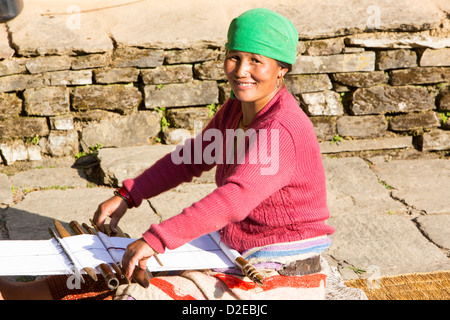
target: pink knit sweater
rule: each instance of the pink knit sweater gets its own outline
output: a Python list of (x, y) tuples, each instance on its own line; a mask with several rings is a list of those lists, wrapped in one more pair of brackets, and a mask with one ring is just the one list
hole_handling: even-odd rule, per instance
[[(325, 175), (317, 139), (311, 122), (298, 105), (294, 98), (284, 87), (257, 115), (250, 125), (246, 133), (256, 132), (256, 142), (246, 149), (245, 160), (230, 157), (227, 147), (227, 137), (235, 130), (242, 115), (240, 100), (230, 98), (219, 110), (195, 141), (189, 139), (183, 148), (179, 147), (174, 154), (168, 154), (136, 178), (125, 180), (122, 185), (130, 192), (135, 204), (139, 206), (143, 199), (151, 198), (184, 182), (188, 182), (217, 165), (216, 174), (217, 189), (210, 194), (186, 208), (179, 214), (158, 224), (153, 224), (142, 236), (155, 251), (162, 253), (166, 248), (174, 249), (198, 237), (216, 230), (221, 230), (221, 240), (241, 252), (250, 248), (276, 243), (300, 240), (333, 233), (335, 229), (324, 222), (330, 217), (326, 201)], [(216, 138), (207, 138), (208, 133)], [(222, 133), (223, 139), (217, 139)], [(184, 155), (184, 161), (178, 161)]]

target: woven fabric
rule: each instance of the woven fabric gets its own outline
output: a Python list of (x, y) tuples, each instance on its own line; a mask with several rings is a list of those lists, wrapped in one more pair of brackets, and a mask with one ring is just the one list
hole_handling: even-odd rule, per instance
[(151, 279), (149, 288), (145, 289), (136, 284), (121, 286), (117, 289), (116, 297), (125, 299), (148, 300), (154, 300), (158, 299), (165, 300), (249, 300), (253, 299), (262, 300), (280, 299), (289, 300), (294, 299), (321, 300), (325, 298), (325, 285), (327, 276), (323, 272), (302, 276), (292, 276), (286, 277), (273, 270), (267, 270), (263, 272), (265, 275), (265, 285), (259, 286), (246, 277), (238, 275), (219, 272), (209, 270), (199, 271), (193, 270), (191, 271), (186, 271), (177, 276), (157, 277)]
[(248, 262), (256, 267), (261, 268), (268, 266), (277, 270), (284, 264), (293, 260), (304, 260), (318, 255), (327, 249), (331, 246), (331, 236), (323, 236), (297, 241), (281, 243), (250, 249), (245, 251), (242, 255)]
[(169, 276), (153, 278), (149, 288), (145, 289), (136, 284), (118, 287), (116, 298), (127, 300), (154, 300), (158, 299), (167, 300), (367, 300), (367, 296), (362, 289), (346, 286), (341, 276), (335, 267), (330, 267), (325, 259), (321, 256), (321, 272), (300, 276), (284, 276), (273, 270), (265, 270), (265, 284), (261, 286), (256, 285), (247, 278), (237, 275), (209, 270), (205, 271), (186, 271), (176, 276)]

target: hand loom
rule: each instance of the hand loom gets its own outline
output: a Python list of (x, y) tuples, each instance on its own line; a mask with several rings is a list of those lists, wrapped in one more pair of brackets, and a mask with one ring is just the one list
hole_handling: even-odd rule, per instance
[[(148, 259), (146, 271), (136, 267), (132, 279), (127, 279), (121, 265), (122, 257), (127, 245), (136, 240), (131, 238), (118, 227), (115, 235), (111, 232), (109, 225), (105, 224), (105, 233), (99, 231), (91, 219), (92, 228), (85, 223), (81, 225), (76, 221), (71, 221), (69, 225), (72, 233), (65, 229), (59, 221), (54, 220), (55, 231), (49, 228), (52, 239), (48, 240), (9, 240), (0, 242), (0, 275), (19, 275), (86, 274), (94, 280), (99, 281), (97, 274), (101, 274), (109, 289), (113, 290), (117, 288), (121, 281), (134, 282), (144, 287), (148, 287), (152, 276), (151, 272), (178, 270), (194, 270), (239, 267), (245, 275), (258, 285), (263, 285), (264, 281), (263, 275), (251, 265), (236, 251), (220, 241), (220, 236), (218, 232), (214, 232), (194, 240), (174, 250), (167, 249), (164, 254), (154, 255), (154, 259)], [(27, 265), (24, 261), (31, 261)]]

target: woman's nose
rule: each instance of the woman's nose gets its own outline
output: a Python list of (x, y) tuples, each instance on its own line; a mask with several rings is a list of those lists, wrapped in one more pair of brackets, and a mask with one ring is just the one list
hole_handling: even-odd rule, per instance
[(249, 69), (249, 65), (245, 61), (241, 61), (236, 65), (235, 72), (236, 76), (240, 77), (241, 78), (248, 77), (250, 74)]

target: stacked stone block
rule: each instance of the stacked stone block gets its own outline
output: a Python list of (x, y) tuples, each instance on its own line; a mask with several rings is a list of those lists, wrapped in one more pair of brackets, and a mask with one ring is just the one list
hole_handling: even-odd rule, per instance
[[(0, 60), (0, 150), (3, 163), (8, 164), (21, 160), (37, 160), (44, 156), (62, 157), (75, 155), (99, 144), (105, 147), (120, 147), (162, 143), (175, 143), (192, 134), (198, 124), (206, 125), (214, 111), (228, 99), (230, 90), (223, 69), (224, 47), (211, 47), (180, 49), (151, 49), (121, 46), (92, 53), (71, 52), (65, 55), (37, 55), (31, 52)], [(402, 38), (401, 32), (383, 36), (370, 34), (344, 36), (327, 39), (300, 40), (297, 48), (299, 54), (291, 72), (285, 79), (287, 88), (298, 100), (299, 105), (310, 117), (325, 153), (344, 151), (330, 147), (337, 137), (349, 142), (355, 151), (412, 147), (425, 151), (441, 151), (450, 149), (450, 124), (446, 120), (450, 115), (450, 43), (444, 39), (416, 39), (409, 33)]]

